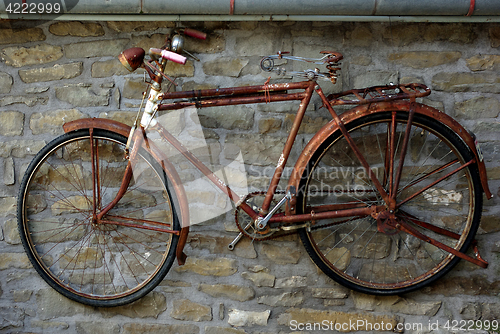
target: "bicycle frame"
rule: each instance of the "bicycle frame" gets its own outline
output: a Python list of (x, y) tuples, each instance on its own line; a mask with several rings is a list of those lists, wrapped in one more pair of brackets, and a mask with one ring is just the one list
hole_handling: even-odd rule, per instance
[[(291, 194), (287, 200), (285, 214), (270, 216), (266, 222), (277, 223), (281, 226), (314, 221), (322, 219), (355, 216), (363, 217), (370, 215), (376, 219), (382, 214), (395, 210), (401, 203), (396, 203), (396, 196), (409, 138), (409, 129), (415, 112), (431, 116), (455, 131), (469, 147), (474, 154), (475, 158), (443, 177), (438, 182), (472, 163), (478, 163), (483, 190), (488, 198), (492, 197), (488, 187), (484, 164), (470, 134), (451, 118), (428, 107), (424, 108), (415, 102), (415, 98), (431, 94), (426, 86), (413, 84), (397, 86), (402, 91), (395, 95), (385, 94), (383, 90), (396, 88), (395, 86), (373, 87), (362, 90), (353, 90), (326, 97), (321, 88), (314, 80), (290, 83), (268, 84), (254, 86), (165, 93), (155, 96), (156, 101), (180, 99), (191, 99), (191, 101), (181, 101), (164, 104), (156, 103), (156, 110), (165, 111), (193, 107), (200, 108), (257, 103), (268, 103), (286, 101), (300, 101), (300, 105), (265, 196), (261, 210), (256, 212), (169, 132), (157, 122), (147, 129), (156, 131), (210, 180), (218, 188), (255, 221), (264, 218), (269, 211), (274, 196), (308, 105), (314, 92), (318, 94), (334, 119), (322, 128), (308, 144), (297, 161), (287, 188), (295, 190), (300, 180), (300, 171), (304, 166), (305, 156), (316, 148), (334, 131), (340, 130), (384, 201), (385, 205), (360, 206), (359, 204), (328, 205), (316, 206), (309, 212), (297, 214), (294, 206), (295, 194)], [(385, 190), (350, 136), (345, 126), (349, 122), (372, 113), (387, 110), (396, 103), (401, 110), (407, 109), (409, 115), (408, 126), (404, 135), (399, 166), (393, 166), (392, 161), (395, 153), (394, 140), (395, 135), (391, 136), (387, 156), (392, 157), (391, 162), (386, 168), (390, 176), (388, 192)], [(185, 255), (182, 251), (187, 239), (189, 218), (186, 197), (175, 168), (153, 143), (146, 138), (144, 133), (145, 129), (141, 127), (134, 135), (134, 141), (154, 156), (157, 161), (161, 161), (169, 177), (173, 180), (175, 191), (180, 203), (182, 220), (182, 228), (181, 232), (171, 230), (160, 223), (148, 221), (150, 225), (159, 225), (158, 231), (180, 234), (181, 238), (177, 251), (179, 263), (183, 263)], [(436, 242), (405, 225), (399, 229), (476, 264), (484, 267), (486, 262), (476, 253), (476, 259)], [(84, 119), (65, 124), (64, 128), (67, 132), (83, 127), (118, 127), (122, 134), (128, 137), (128, 129), (105, 120), (93, 120), (90, 125)], [(339, 116), (334, 110), (332, 106), (341, 104), (362, 104), (360, 106)], [(101, 219), (120, 199), (124, 195), (120, 191), (115, 200), (96, 216)], [(132, 168), (127, 168), (121, 187), (125, 191), (131, 179)], [(149, 73), (155, 83), (161, 84), (162, 76), (155, 76)], [(347, 95), (354, 95), (355, 99), (351, 102), (340, 98)], [(134, 154), (131, 154), (129, 165), (133, 162)], [(144, 227), (131, 223), (127, 226)], [(410, 101), (394, 101), (408, 98)], [(443, 234), (445, 230), (434, 231)], [(301, 228), (308, 224), (296, 225)]]

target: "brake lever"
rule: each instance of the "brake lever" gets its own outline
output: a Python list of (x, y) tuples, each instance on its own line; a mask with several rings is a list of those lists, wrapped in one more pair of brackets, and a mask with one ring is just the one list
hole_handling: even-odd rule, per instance
[(183, 50), (184, 54), (185, 53), (192, 58), (197, 61), (200, 61), (200, 59), (193, 55), (193, 54), (186, 50)]

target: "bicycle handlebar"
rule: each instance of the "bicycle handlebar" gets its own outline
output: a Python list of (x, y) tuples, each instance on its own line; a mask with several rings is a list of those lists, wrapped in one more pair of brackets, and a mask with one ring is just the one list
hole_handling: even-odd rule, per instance
[(188, 36), (193, 37), (199, 39), (205, 40), (207, 38), (207, 34), (190, 28), (185, 28), (184, 30), (184, 34)]
[(150, 48), (149, 53), (151, 55), (153, 55), (164, 58), (183, 65), (186, 63), (187, 58), (181, 55), (174, 52), (169, 51), (156, 48)]

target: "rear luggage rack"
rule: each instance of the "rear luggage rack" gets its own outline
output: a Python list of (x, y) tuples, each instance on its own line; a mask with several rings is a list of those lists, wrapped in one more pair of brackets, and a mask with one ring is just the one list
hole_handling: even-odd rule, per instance
[(431, 92), (430, 88), (422, 84), (413, 83), (409, 84), (390, 85), (382, 86), (375, 86), (363, 89), (355, 89), (335, 94), (330, 94), (327, 98), (332, 106), (339, 105), (352, 105), (367, 104), (371, 103), (415, 98), (426, 96), (430, 94)]

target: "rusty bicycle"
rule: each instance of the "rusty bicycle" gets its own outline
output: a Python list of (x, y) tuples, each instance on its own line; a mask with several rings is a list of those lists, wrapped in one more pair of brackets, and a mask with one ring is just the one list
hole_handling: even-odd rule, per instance
[[(305, 59), (281, 53), (263, 58), (260, 66), (266, 71), (284, 72), (275, 61), (303, 61), (327, 68), (323, 71), (316, 68), (292, 74), (303, 81), (192, 91), (162, 91), (162, 83), (173, 80), (164, 73), (167, 61), (183, 63), (187, 60), (181, 54), (185, 35), (203, 39), (203, 33), (188, 28), (175, 30), (162, 49), (149, 49), (149, 59), (142, 48), (124, 50), (118, 59), (131, 71), (142, 67), (151, 79), (134, 126), (97, 118), (75, 120), (64, 125), (65, 134), (46, 145), (27, 168), (18, 196), (18, 224), (23, 245), (35, 269), (49, 285), (68, 298), (94, 306), (118, 306), (137, 300), (152, 290), (164, 278), (176, 259), (181, 266), (187, 260), (184, 251), (190, 226), (190, 214), (182, 177), (175, 162), (147, 133), (152, 133), (173, 148), (234, 203), (235, 221), (239, 234), (228, 247), (233, 248), (243, 236), (258, 242), (297, 233), (313, 262), (327, 275), (344, 286), (365, 293), (385, 295), (414, 291), (442, 277), (463, 259), (485, 268), (488, 263), (480, 257), (475, 239), (481, 216), (483, 195), (491, 199), (483, 157), (474, 136), (448, 115), (416, 101), (431, 92), (424, 84), (391, 84), (326, 95), (319, 84), (320, 80), (336, 81), (342, 54), (325, 50), (318, 59)], [(239, 195), (157, 120), (160, 113), (167, 115), (174, 110), (298, 100), (300, 105), (266, 191)], [(307, 144), (296, 160), (285, 191), (279, 191), (278, 186), (305, 113), (314, 93), (332, 117)], [(352, 109), (339, 114), (333, 108), (351, 105)], [(466, 253), (471, 248), (475, 254)]]

